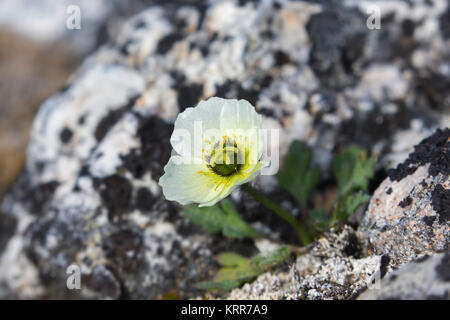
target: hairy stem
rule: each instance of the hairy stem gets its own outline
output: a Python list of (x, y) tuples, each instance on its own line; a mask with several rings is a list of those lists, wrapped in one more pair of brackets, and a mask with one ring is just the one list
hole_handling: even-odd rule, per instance
[(303, 245), (308, 245), (311, 241), (308, 233), (304, 227), (291, 215), (282, 209), (275, 203), (269, 199), (264, 195), (252, 187), (248, 184), (246, 184), (241, 187), (255, 199), (266, 207), (271, 210), (288, 223), (295, 228), (300, 239)]

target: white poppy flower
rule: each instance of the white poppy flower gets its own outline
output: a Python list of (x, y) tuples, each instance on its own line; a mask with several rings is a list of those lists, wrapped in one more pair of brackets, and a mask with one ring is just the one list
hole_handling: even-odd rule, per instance
[(245, 100), (225, 99), (214, 97), (199, 103), (195, 108), (188, 108), (176, 118), (174, 131), (170, 140), (172, 146), (178, 155), (172, 155), (164, 169), (165, 173), (159, 181), (166, 199), (179, 202), (184, 205), (197, 202), (200, 206), (212, 206), (229, 195), (236, 187), (254, 179), (264, 165), (261, 159), (263, 147), (260, 131), (262, 118), (251, 104)]

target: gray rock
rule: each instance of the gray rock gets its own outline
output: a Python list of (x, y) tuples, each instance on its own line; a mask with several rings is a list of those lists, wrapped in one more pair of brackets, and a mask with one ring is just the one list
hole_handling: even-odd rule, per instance
[[(190, 224), (175, 212), (175, 207), (164, 200), (156, 183), (170, 154), (169, 136), (173, 127), (156, 116), (141, 118), (130, 110), (135, 107), (136, 95), (143, 90), (143, 80), (136, 72), (121, 66), (106, 65), (82, 71), (69, 89), (47, 101), (36, 116), (26, 170), (3, 204), (2, 228), (9, 229), (7, 234), (2, 236), (3, 253), (0, 257), (0, 285), (22, 297), (33, 297), (40, 294), (46, 297), (154, 298), (175, 287), (180, 277), (188, 279), (202, 273), (202, 263), (206, 265), (210, 252), (206, 236), (193, 232), (184, 237), (183, 229)], [(66, 289), (66, 269), (74, 263), (82, 269), (82, 293)], [(197, 265), (197, 274), (185, 275), (181, 269)], [(32, 279), (24, 285), (27, 276), (28, 268)], [(93, 91), (92, 84), (101, 84)]]
[(421, 259), (412, 263), (406, 265), (392, 273), (381, 281), (379, 286), (374, 286), (369, 290), (361, 294), (357, 299), (364, 300), (369, 300), (377, 299), (382, 300), (387, 299), (404, 300), (408, 299), (413, 300), (450, 300), (450, 251), (445, 253), (437, 254), (430, 256), (425, 256)]
[(378, 255), (387, 254), (390, 258), (390, 267), (397, 267), (427, 254), (432, 254), (448, 248), (450, 236), (450, 204), (450, 160), (449, 156), (450, 148), (450, 128), (442, 131), (438, 131), (415, 147), (415, 151), (410, 154), (407, 160), (388, 172), (389, 176), (378, 188), (372, 197), (367, 211), (361, 225), (360, 230), (368, 240), (369, 250)]
[[(182, 298), (198, 296), (194, 283), (209, 277), (217, 266), (211, 261), (214, 254), (231, 248), (249, 255), (257, 252), (252, 242), (246, 241), (231, 242), (220, 237), (207, 235), (181, 216), (180, 207), (165, 200), (157, 183), (171, 150), (169, 142), (173, 122), (179, 112), (205, 98), (216, 96), (247, 99), (264, 115), (263, 126), (280, 129), (280, 157), (284, 156), (293, 139), (305, 140), (320, 155), (314, 161), (328, 173), (333, 150), (349, 143), (359, 143), (380, 159), (380, 169), (398, 162), (417, 141), (405, 137), (422, 137), (449, 123), (448, 96), (441, 88), (448, 82), (448, 48), (443, 44), (447, 36), (447, 25), (440, 22), (447, 9), (441, 0), (430, 5), (418, 0), (405, 8), (402, 1), (392, 1), (400, 6), (388, 6), (395, 19), (385, 19), (382, 30), (368, 30), (365, 25), (365, 10), (352, 2), (263, 1), (159, 2), (130, 19), (110, 42), (91, 55), (70, 79), (70, 85), (43, 103), (35, 119), (28, 151), (27, 164), (21, 177), (4, 199), (0, 229), (0, 296), (27, 298), (156, 298), (174, 290)], [(279, 295), (295, 298), (348, 298), (363, 286), (383, 264), (379, 256), (351, 257), (345, 249), (345, 233), (318, 242), (311, 253), (298, 258), (298, 280), (285, 276), (299, 288)], [(289, 227), (254, 202), (235, 193), (233, 197), (244, 217), (277, 241), (292, 241), (295, 236)], [(258, 178), (256, 184), (295, 215), (301, 215), (292, 200), (277, 190), (272, 176)], [(73, 264), (80, 266), (82, 273), (82, 291), (68, 290), (66, 268)], [(328, 35), (330, 16), (336, 29), (335, 38)], [(433, 36), (428, 35), (430, 25), (435, 27)]]
[[(40, 45), (47, 46), (64, 46), (70, 48), (72, 55), (83, 56), (96, 48), (107, 39), (108, 33), (112, 33), (119, 28), (124, 19), (151, 4), (144, 0), (133, 1), (101, 0), (97, 1), (81, 0), (63, 0), (59, 1), (45, 0), (37, 2), (22, 0), (5, 0), (0, 2), (0, 28), (14, 32)], [(68, 23), (72, 26), (74, 14), (74, 7), (79, 8), (80, 18), (80, 28), (71, 29), (67, 27)]]
[(356, 233), (352, 228), (345, 226), (341, 232), (331, 231), (322, 238), (311, 245), (309, 252), (298, 257), (289, 270), (279, 270), (262, 274), (253, 283), (245, 284), (242, 288), (233, 290), (227, 299), (308, 299), (312, 300), (335, 299), (349, 299), (383, 275), (385, 266), (382, 257), (374, 255), (362, 258), (362, 248)]

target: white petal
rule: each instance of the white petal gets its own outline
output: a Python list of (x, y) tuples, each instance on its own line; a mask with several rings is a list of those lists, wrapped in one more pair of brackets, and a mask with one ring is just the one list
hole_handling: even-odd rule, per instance
[(255, 109), (250, 103), (245, 100), (241, 100), (229, 99), (222, 107), (220, 118), (220, 126), (221, 130), (246, 130), (254, 128), (260, 128), (261, 126), (262, 117), (257, 113)]
[[(225, 99), (215, 97), (199, 103), (195, 108), (188, 108), (182, 113), (178, 115), (170, 141), (174, 149), (181, 156), (173, 156), (164, 169), (165, 173), (159, 181), (166, 199), (176, 201), (182, 204), (198, 203), (202, 206), (211, 206), (227, 196), (239, 185), (252, 179), (260, 172), (260, 160), (263, 149), (262, 139), (260, 130), (262, 117), (258, 115), (253, 106), (245, 100)], [(246, 174), (227, 179), (211, 173), (202, 160), (202, 151), (208, 156), (211, 149), (216, 147), (213, 143), (224, 136), (233, 136), (239, 149), (246, 152), (246, 157), (249, 161), (246, 167)], [(176, 160), (183, 160), (184, 164), (177, 164)]]
[(201, 101), (195, 108), (187, 108), (183, 113), (179, 114), (175, 122), (174, 133), (170, 140), (173, 147), (177, 153), (183, 156), (200, 156), (202, 145), (205, 136), (209, 138), (212, 136), (218, 138), (224, 135), (239, 131), (244, 133), (250, 129), (259, 129), (261, 126), (262, 117), (256, 112), (254, 107), (248, 102), (244, 100), (228, 99), (214, 97), (205, 101)]
[(224, 190), (215, 198), (210, 201), (199, 204), (199, 207), (213, 206), (214, 205), (221, 200), (225, 198), (229, 195), (230, 195), (233, 190), (237, 188), (237, 184), (226, 189), (222, 189)]
[(181, 159), (179, 156), (172, 156), (164, 169), (165, 173), (160, 179), (159, 181), (166, 199), (172, 201), (176, 201), (184, 205), (191, 203), (202, 203), (211, 201), (218, 197), (222, 190), (215, 182), (215, 181), (206, 175), (198, 173), (202, 171), (208, 170), (204, 164), (188, 164), (182, 163), (178, 164)]
[(227, 100), (220, 98), (214, 97), (205, 101), (201, 101), (195, 108), (188, 108), (183, 112), (179, 114), (175, 122), (174, 132), (170, 140), (172, 146), (177, 153), (183, 156), (187, 157), (196, 155), (197, 156), (201, 155), (201, 152), (203, 140), (203, 133), (210, 129), (220, 130), (220, 116), (223, 106)]

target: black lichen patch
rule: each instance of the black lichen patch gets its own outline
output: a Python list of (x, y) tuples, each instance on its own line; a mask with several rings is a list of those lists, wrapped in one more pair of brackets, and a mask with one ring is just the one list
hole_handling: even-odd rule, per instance
[(141, 211), (146, 212), (152, 210), (154, 204), (157, 199), (147, 188), (142, 187), (137, 190), (135, 204), (135, 208)]
[(117, 174), (116, 174), (100, 179), (94, 179), (94, 185), (99, 191), (103, 203), (108, 210), (110, 220), (115, 221), (121, 218), (123, 214), (127, 213), (131, 209), (132, 191), (133, 191), (131, 183), (125, 178)]
[(405, 177), (415, 172), (417, 168), (430, 162), (429, 174), (434, 177), (440, 173), (447, 177), (450, 173), (450, 128), (445, 129), (437, 129), (435, 133), (429, 137), (425, 139), (415, 147), (415, 149), (404, 162), (400, 164), (394, 169), (388, 169), (388, 175), (392, 181), (400, 181)]
[(416, 26), (413, 20), (409, 19), (405, 19), (402, 23), (401, 28), (402, 26), (402, 32), (404, 36), (409, 38), (413, 37)]
[(107, 133), (117, 122), (123, 115), (126, 111), (123, 107), (119, 109), (115, 110), (109, 112), (107, 116), (106, 116), (99, 122), (97, 126), (94, 134), (96, 138), (97, 141), (101, 141)]
[(391, 260), (388, 254), (385, 254), (381, 257), (380, 262), (380, 277), (383, 278), (386, 274), (387, 273), (390, 261)]
[(246, 100), (252, 104), (252, 105), (256, 105), (257, 102), (259, 97), (259, 90), (253, 89), (246, 89), (240, 85), (238, 88), (237, 97), (238, 99), (242, 99)]
[(412, 174), (417, 170), (417, 166), (409, 164), (405, 165), (403, 163), (398, 165), (395, 169), (388, 169), (388, 175), (391, 181), (399, 181), (403, 179), (405, 177)]
[(134, 28), (135, 30), (144, 29), (147, 27), (147, 23), (146, 22), (142, 20), (138, 20), (134, 25)]
[(172, 88), (178, 93), (177, 100), (180, 112), (182, 112), (188, 107), (194, 107), (200, 100), (203, 94), (203, 85), (199, 83), (188, 83), (184, 74), (180, 72), (175, 70), (170, 73), (173, 81)]
[(143, 240), (140, 231), (128, 228), (123, 228), (116, 231), (104, 239), (102, 246), (106, 257), (112, 265), (120, 272), (132, 272), (138, 268), (142, 262), (142, 254)]
[(414, 79), (415, 83), (414, 91), (417, 96), (417, 100), (431, 109), (444, 112), (450, 108), (449, 100), (450, 96), (448, 89), (450, 86), (450, 81), (449, 77), (440, 73), (436, 72), (429, 71), (422, 74), (418, 74), (416, 78)]
[(441, 260), (441, 261), (435, 268), (437, 275), (441, 280), (446, 282), (450, 282), (450, 251), (447, 251)]
[(154, 180), (159, 180), (163, 173), (163, 168), (168, 161), (171, 153), (171, 148), (169, 139), (173, 130), (173, 125), (167, 123), (156, 115), (150, 118), (140, 118), (140, 123), (137, 135), (141, 142), (141, 147), (139, 148), (132, 149), (129, 154), (120, 156), (123, 162), (123, 167), (130, 171), (135, 178), (141, 178), (145, 173), (150, 172)]
[(124, 44), (120, 46), (119, 51), (123, 56), (127, 56), (131, 53), (130, 50), (130, 46), (136, 41), (133, 39), (128, 39)]
[(386, 191), (386, 194), (390, 195), (392, 192), (393, 191), (391, 187)]
[(409, 196), (406, 197), (402, 200), (400, 201), (398, 205), (402, 208), (405, 208), (411, 205), (412, 201), (412, 198)]
[(83, 115), (79, 117), (78, 120), (78, 124), (81, 126), (85, 124), (86, 122), (86, 115)]
[[(342, 122), (339, 129), (339, 133), (337, 136), (337, 142), (336, 149), (349, 144), (357, 144), (369, 150), (372, 150), (374, 144), (381, 142), (386, 142), (384, 147), (381, 151), (381, 155), (389, 152), (388, 145), (395, 133), (399, 130), (409, 128), (412, 120), (417, 117), (422, 119), (421, 115), (409, 108), (401, 101), (394, 102), (398, 108), (398, 112), (393, 114), (384, 114), (380, 105), (375, 105), (373, 110), (369, 112), (365, 112), (355, 111), (355, 116)], [(356, 105), (354, 110), (357, 110)]]
[(350, 233), (348, 238), (346, 239), (347, 243), (343, 249), (343, 252), (346, 257), (353, 257), (357, 258), (361, 257), (362, 249), (362, 247), (357, 237), (354, 233)]
[(439, 215), (439, 223), (443, 224), (448, 222), (448, 221), (450, 217), (450, 189), (448, 190), (444, 189), (444, 187), (440, 184), (438, 184), (435, 188), (432, 193), (432, 204), (433, 208)]
[(393, 274), (390, 276), (389, 277), (388, 281), (390, 282), (394, 282), (398, 277), (398, 275), (397, 274)]
[[(39, 266), (39, 272), (40, 278), (46, 286), (57, 287), (58, 292), (65, 293), (65, 283), (67, 279), (65, 274), (60, 272), (61, 268), (58, 263), (67, 263), (67, 265), (75, 261), (75, 257), (86, 244), (88, 232), (86, 228), (86, 220), (84, 214), (67, 214), (66, 209), (60, 208), (56, 208), (51, 212), (56, 213), (36, 220), (28, 226), (23, 237), (26, 239), (24, 247), (24, 252), (27, 256), (35, 265)], [(55, 245), (48, 246), (48, 234), (50, 234), (55, 237)]]
[(70, 142), (73, 136), (73, 131), (70, 129), (66, 127), (60, 132), (60, 139), (62, 143), (66, 144)]
[(101, 299), (118, 299), (121, 295), (121, 285), (120, 283), (114, 274), (109, 268), (102, 265), (98, 265), (93, 269), (92, 273), (86, 276), (86, 286), (91, 290), (98, 293)]
[(358, 33), (348, 36), (342, 49), (341, 58), (341, 63), (345, 72), (350, 75), (353, 71), (353, 66), (357, 61), (357, 60), (363, 56), (365, 45), (365, 37), (366, 37), (365, 33)]
[(268, 88), (271, 84), (273, 80), (273, 77), (267, 74), (266, 75), (262, 75), (255, 80), (253, 84), (250, 88), (245, 88), (241, 85), (238, 86), (237, 91), (237, 99), (242, 99), (246, 100), (252, 104), (252, 105), (256, 106), (257, 103), (262, 90)]
[(198, 49), (201, 53), (203, 57), (207, 57), (208, 56), (210, 51), (209, 48), (208, 44), (200, 44), (195, 42), (191, 42), (190, 44), (189, 42), (189, 50), (194, 50), (192, 49), (198, 48)]
[(423, 218), (423, 219), (424, 222), (427, 226), (432, 227), (433, 224), (436, 219), (436, 216), (427, 216)]
[(314, 71), (318, 76), (323, 86), (330, 88), (340, 88), (350, 84), (356, 80), (353, 65), (363, 56), (367, 33), (367, 29), (365, 25), (365, 18), (356, 10), (348, 9), (338, 6), (333, 6), (332, 9), (326, 10), (312, 16), (307, 25), (308, 33), (312, 43), (310, 62)]
[(417, 263), (422, 263), (426, 261), (430, 258), (430, 255), (425, 255), (421, 257), (414, 261)]
[(267, 88), (271, 85), (273, 81), (273, 77), (270, 75), (264, 75), (263, 78), (262, 76), (258, 82), (258, 88), (262, 90), (263, 89)]
[(112, 127), (118, 122), (123, 115), (133, 107), (135, 103), (139, 96), (135, 96), (130, 98), (127, 104), (115, 110), (110, 111), (98, 124), (95, 130), (94, 134), (97, 141), (101, 141)]
[(220, 85), (216, 84), (216, 96), (225, 98), (230, 91), (234, 89), (233, 88), (238, 86), (237, 83), (231, 80), (228, 80), (224, 82), (224, 83)]
[(173, 46), (176, 42), (181, 41), (184, 37), (183, 33), (178, 31), (167, 35), (161, 39), (158, 43), (156, 51), (159, 54), (163, 55), (170, 51)]
[(176, 88), (178, 95), (177, 100), (180, 112), (182, 112), (188, 107), (193, 107), (197, 105), (201, 98), (203, 94), (203, 85), (199, 83), (192, 83), (188, 84), (183, 84)]
[(266, 107), (262, 107), (258, 110), (258, 114), (259, 113), (267, 117), (271, 118), (278, 119), (276, 116), (275, 111), (276, 110)]
[(256, 0), (238, 0), (238, 5), (240, 6), (244, 6), (248, 4), (249, 3), (253, 5), (257, 4), (260, 1)]
[[(369, 187), (368, 190), (369, 194), (373, 194), (375, 191), (386, 178), (387, 176), (386, 170), (384, 168), (382, 169), (376, 170), (374, 175), (372, 179), (370, 179), (369, 183)], [(391, 191), (392, 193), (392, 188)]]
[(90, 170), (88, 165), (83, 165), (80, 170), (79, 173), (79, 177), (88, 176), (90, 175)]
[(379, 49), (386, 48), (385, 59), (391, 61), (399, 58), (405, 61), (405, 62), (409, 62), (412, 54), (416, 48), (421, 45), (414, 39), (414, 32), (416, 28), (419, 24), (410, 19), (405, 19), (401, 24), (401, 35), (399, 34), (395, 36), (395, 28), (399, 25), (394, 22), (390, 24), (384, 34), (379, 38), (383, 38), (379, 41), (386, 43), (380, 44)]
[(274, 61), (276, 66), (281, 67), (292, 62), (291, 58), (288, 53), (285, 52), (281, 50), (276, 50), (274, 53)]
[(55, 181), (49, 181), (49, 182), (37, 185), (33, 187), (26, 193), (25, 197), (26, 201), (30, 204), (30, 209), (31, 213), (36, 214), (41, 214), (43, 209), (47, 203), (51, 200), (56, 189), (59, 185), (59, 182)]
[(256, 107), (261, 91), (267, 88), (271, 85), (273, 81), (273, 77), (269, 74), (261, 74), (256, 77), (251, 85), (247, 87), (236, 81), (228, 80), (220, 85), (216, 85), (216, 96), (220, 97), (229, 98), (233, 98), (242, 99), (246, 100)]
[(448, 4), (445, 12), (440, 18), (440, 28), (444, 37), (449, 40), (450, 36), (450, 7)]
[(17, 219), (11, 215), (3, 213), (4, 214), (0, 214), (0, 253), (1, 253), (7, 244), (9, 240), (14, 234), (16, 230), (17, 226)]

